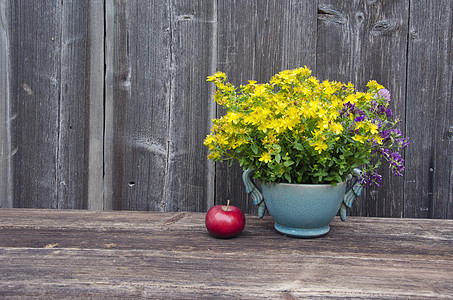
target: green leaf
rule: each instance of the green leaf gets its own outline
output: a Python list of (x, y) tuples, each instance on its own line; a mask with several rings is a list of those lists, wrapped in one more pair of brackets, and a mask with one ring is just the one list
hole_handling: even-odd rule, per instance
[(284, 176), (285, 178), (288, 182), (289, 183), (293, 182), (291, 181), (291, 177), (289, 173), (285, 173)]
[(282, 162), (281, 161), (281, 156), (282, 155), (278, 154), (275, 156), (275, 161), (278, 163)]
[(285, 167), (288, 167), (294, 164), (294, 161), (290, 160), (288, 160), (283, 163)]
[(304, 149), (303, 145), (299, 143), (295, 143), (294, 146), (294, 148), (300, 151), (303, 151)]
[(256, 144), (252, 144), (251, 147), (251, 148), (255, 155), (256, 154), (258, 153), (258, 146)]

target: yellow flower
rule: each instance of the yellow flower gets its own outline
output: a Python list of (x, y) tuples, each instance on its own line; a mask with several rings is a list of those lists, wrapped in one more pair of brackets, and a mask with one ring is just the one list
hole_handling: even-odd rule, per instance
[(323, 118), (318, 121), (317, 126), (320, 130), (323, 130), (329, 128), (329, 120)]
[(285, 128), (285, 123), (283, 119), (272, 119), (271, 121), (266, 124), (266, 128), (269, 129), (273, 129), (275, 132), (280, 133), (280, 131), (284, 130)]
[(287, 129), (292, 130), (299, 122), (298, 118), (296, 117), (288, 116), (283, 120), (285, 125), (285, 126)]
[(385, 87), (377, 83), (376, 80), (372, 80), (368, 82), (366, 86), (371, 89), (374, 89), (379, 90), (385, 88)]
[(376, 143), (382, 145), (383, 144), (383, 140), (381, 136), (377, 135), (376, 137), (375, 135), (374, 141), (375, 139)]
[(366, 139), (366, 137), (361, 135), (356, 135), (352, 137), (353, 140), (361, 143), (364, 143)]
[(330, 82), (327, 80), (326, 80), (322, 83), (324, 87), (324, 93), (327, 93), (325, 94), (330, 95), (334, 93), (335, 91), (332, 87)]
[(309, 144), (313, 147), (315, 151), (318, 151), (319, 155), (324, 149), (325, 151), (328, 147), (329, 146), (325, 143), (324, 143), (322, 139), (318, 140), (314, 142), (312, 140)]
[(299, 109), (296, 107), (294, 106), (292, 106), (288, 108), (286, 112), (286, 115), (291, 118), (298, 118), (299, 116)]
[(266, 163), (270, 162), (272, 159), (269, 153), (268, 152), (264, 152), (259, 159), (259, 161), (264, 161)]
[(308, 82), (314, 85), (318, 85), (319, 83), (318, 79), (314, 77), (310, 77), (309, 79), (308, 77)]
[(222, 135), (218, 135), (220, 136), (217, 136), (217, 144), (221, 146), (225, 146), (229, 145), (229, 141), (228, 138)]
[(212, 151), (207, 157), (209, 158), (207, 159), (215, 160), (219, 158), (220, 158), (221, 155), (220, 154), (218, 151)]
[(261, 97), (265, 96), (267, 92), (266, 90), (266, 86), (262, 84), (259, 84), (255, 85), (255, 90), (253, 94), (253, 96), (260, 97)]
[(214, 137), (212, 135), (208, 135), (205, 139), (204, 141), (204, 145), (207, 146), (211, 145), (214, 141)]
[(365, 123), (362, 121), (358, 122), (357, 121), (355, 128), (355, 130), (360, 130), (358, 129), (363, 128), (365, 127)]
[(349, 102), (353, 104), (355, 104), (357, 102), (357, 98), (355, 94), (351, 94), (346, 97), (344, 102), (346, 103)]
[(229, 122), (234, 122), (232, 123), (237, 124), (240, 119), (242, 116), (242, 114), (237, 113), (233, 112), (229, 112), (226, 116), (226, 117)]
[(244, 139), (242, 138), (238, 138), (240, 139), (234, 140), (231, 144), (231, 148), (234, 149), (235, 149), (240, 146), (248, 142)]
[(378, 132), (378, 128), (379, 128), (376, 124), (370, 123), (369, 124), (369, 130), (371, 134), (377, 134)]
[(354, 85), (350, 82), (346, 83), (348, 84), (344, 84), (344, 88), (345, 86), (346, 88), (349, 92), (354, 92)]
[(330, 128), (331, 131), (337, 133), (335, 134), (340, 134), (343, 130), (343, 126), (339, 123), (334, 122), (332, 123), (331, 123), (329, 128)]
[(216, 81), (216, 79), (218, 79), (222, 80), (226, 79), (226, 74), (222, 72), (218, 71), (214, 74), (215, 75), (209, 76), (207, 77), (207, 81), (212, 82)]

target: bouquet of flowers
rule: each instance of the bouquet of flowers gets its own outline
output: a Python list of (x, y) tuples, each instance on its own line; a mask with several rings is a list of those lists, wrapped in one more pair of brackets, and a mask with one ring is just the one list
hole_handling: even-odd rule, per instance
[(404, 161), (400, 153), (409, 143), (407, 138), (395, 127), (400, 120), (392, 120), (393, 114), (389, 107), (390, 92), (375, 81), (368, 81), (366, 92), (356, 92), (353, 84), (325, 80), (321, 82), (313, 76), (307, 67), (283, 71), (273, 76), (269, 83), (259, 84), (255, 81), (249, 81), (247, 85), (242, 85), (238, 88), (227, 82), (225, 73), (220, 72), (208, 77), (208, 81), (216, 83), (216, 90), (214, 100), (226, 109), (226, 114), (220, 118), (214, 119), (211, 133), (204, 139), (204, 145), (209, 148), (208, 158), (215, 161), (230, 160), (237, 160), (243, 168), (255, 170), (254, 177), (264, 182), (317, 184), (324, 183), (339, 183), (345, 181), (354, 168), (361, 167), (363, 172), (359, 180), (363, 185), (374, 182), (379, 185), (382, 177), (376, 172), (381, 163), (387, 161), (394, 174), (400, 176), (404, 170)]

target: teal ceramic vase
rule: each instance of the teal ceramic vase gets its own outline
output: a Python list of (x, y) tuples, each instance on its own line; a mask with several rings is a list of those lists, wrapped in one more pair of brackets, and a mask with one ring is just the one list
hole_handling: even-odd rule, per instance
[[(267, 208), (275, 223), (274, 227), (277, 231), (287, 236), (303, 238), (312, 238), (321, 236), (327, 234), (330, 230), (330, 224), (339, 211), (342, 220), (346, 220), (346, 208), (351, 206), (356, 197), (359, 196), (362, 188), (358, 181), (346, 192), (347, 180), (336, 185), (326, 184), (289, 184), (285, 183), (271, 184), (263, 183), (261, 191), (252, 179), (253, 170), (246, 170), (243, 175), (243, 179), (247, 193), (250, 193), (255, 204), (258, 205), (258, 213), (261, 218)], [(360, 175), (360, 170), (356, 169), (353, 173), (357, 176)]]

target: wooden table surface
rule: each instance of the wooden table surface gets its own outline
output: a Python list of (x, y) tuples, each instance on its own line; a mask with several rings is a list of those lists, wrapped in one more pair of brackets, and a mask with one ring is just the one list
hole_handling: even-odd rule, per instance
[(118, 211), (41, 210), (21, 209), (0, 209), (0, 298), (134, 298), (220, 298), (251, 299), (268, 298), (279, 299), (322, 298), (434, 298), (453, 298), (453, 220), (399, 219), (349, 217), (346, 222), (341, 222), (338, 217), (332, 222), (330, 234), (316, 239), (296, 239), (283, 236), (275, 231), (270, 216), (263, 219), (248, 215), (244, 232), (236, 238), (222, 240), (211, 237), (204, 227), (204, 213), (162, 213)]

